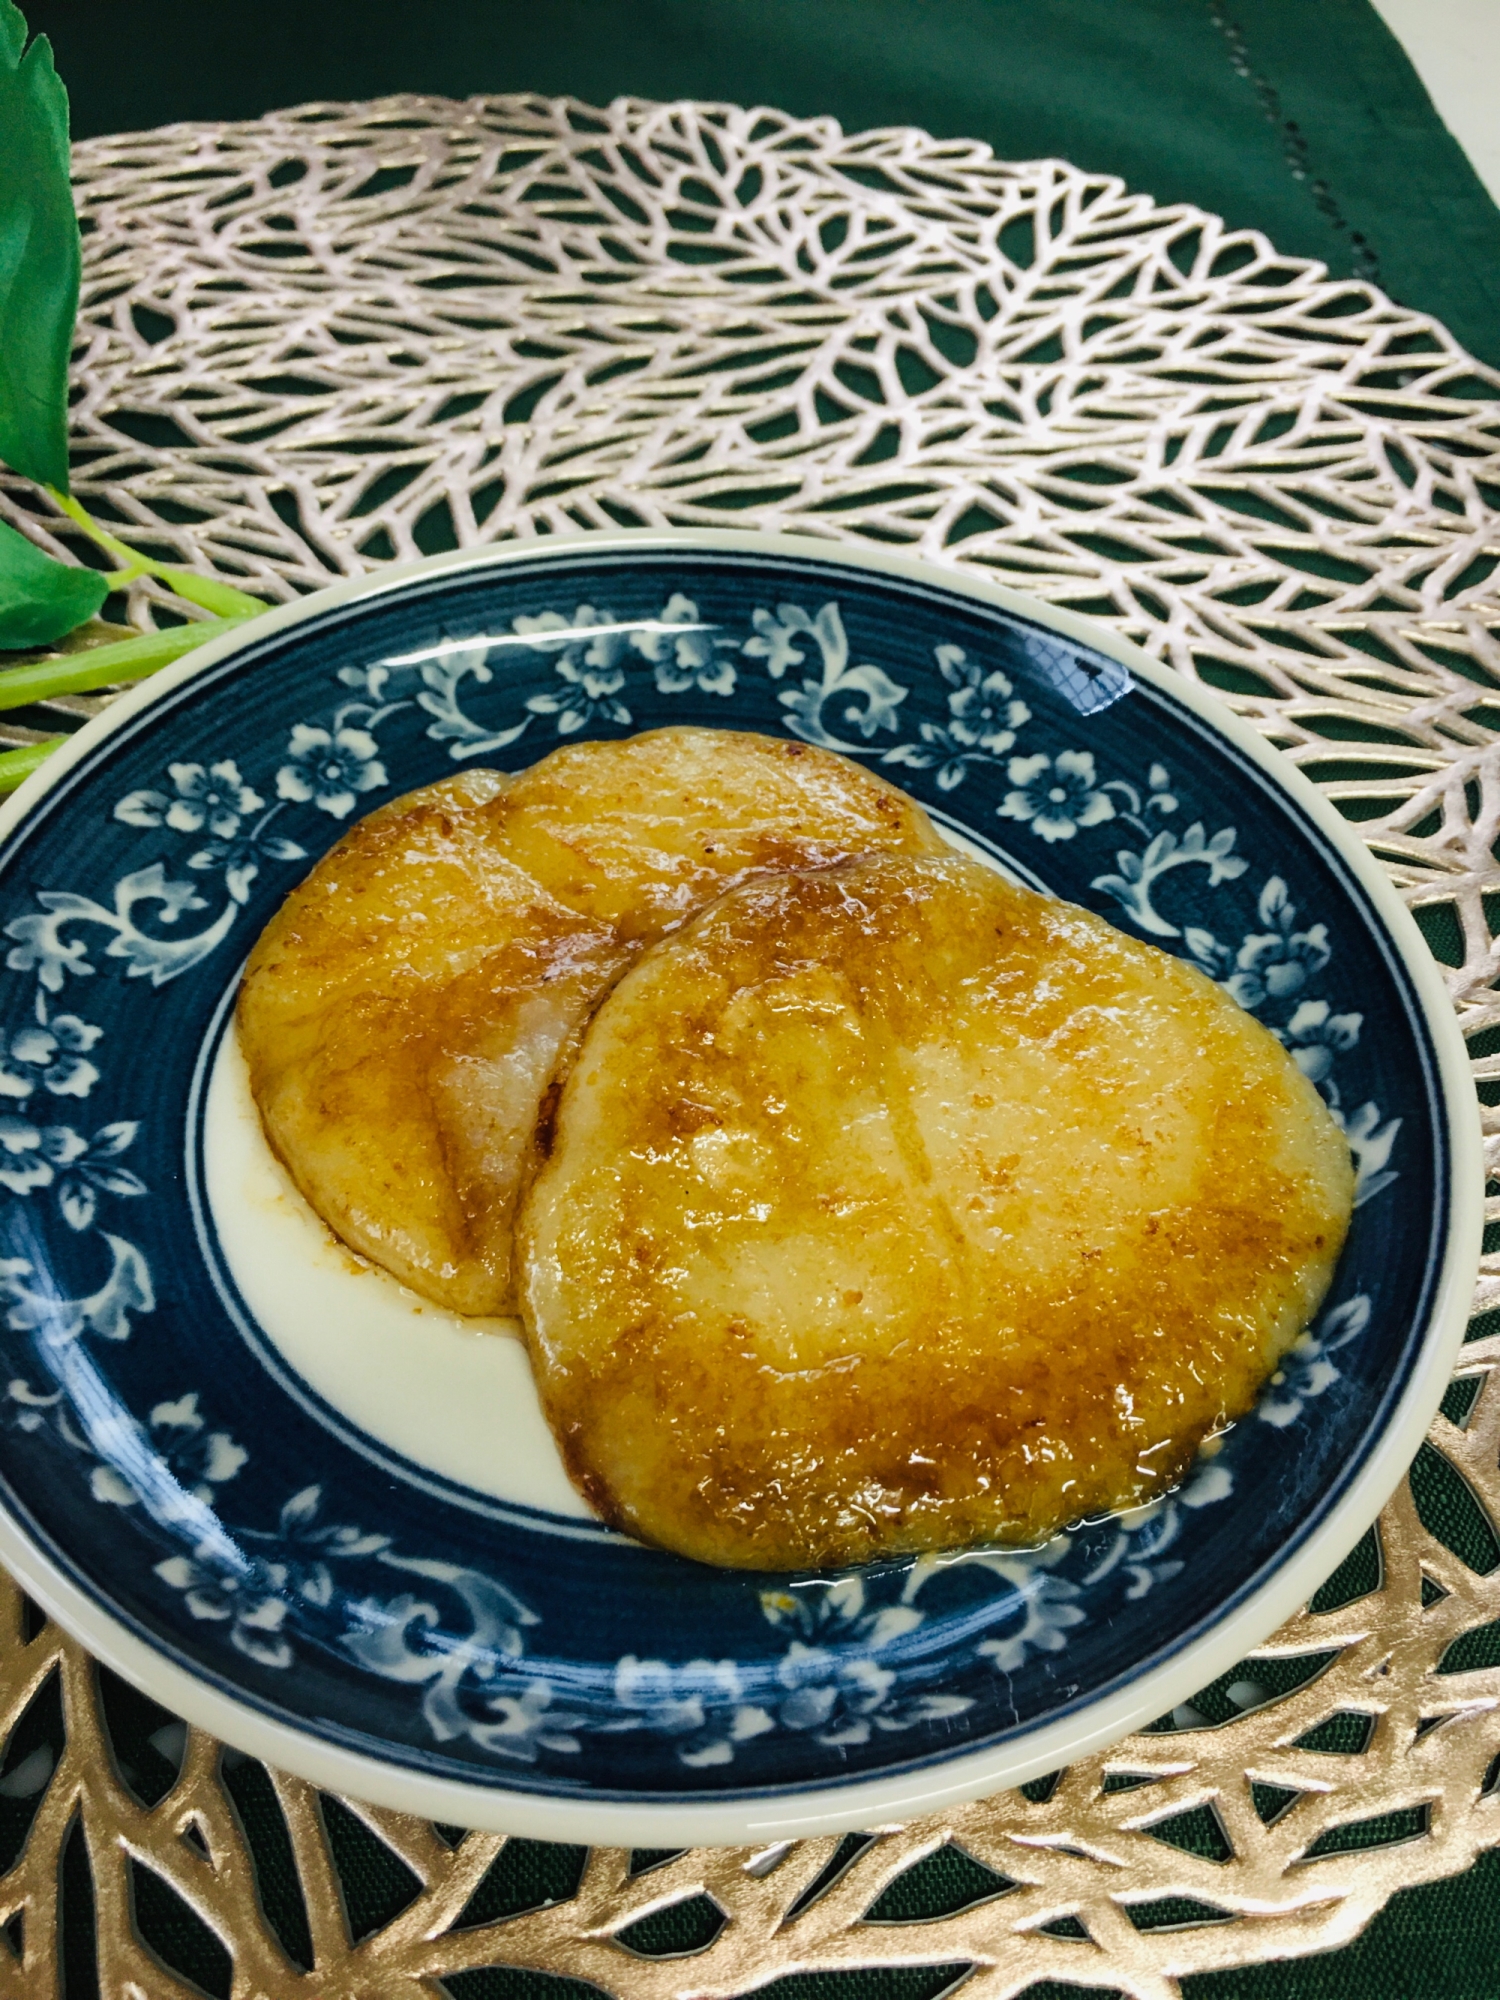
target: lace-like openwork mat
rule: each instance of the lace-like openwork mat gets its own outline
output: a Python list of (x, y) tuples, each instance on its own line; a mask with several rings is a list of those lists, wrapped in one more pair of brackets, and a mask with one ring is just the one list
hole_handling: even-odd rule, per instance
[[(1057, 163), (1001, 165), (982, 146), (716, 107), (410, 98), (90, 142), (76, 159), (87, 249), (74, 439), (87, 503), (138, 542), (282, 598), (381, 560), (506, 536), (624, 523), (750, 524), (887, 543), (994, 575), (1106, 618), (1250, 715), (1360, 823), (1445, 959), (1484, 1097), (1499, 1096), (1500, 1000), (1495, 992), (1500, 760), (1500, 383), (1429, 320), (1217, 221)], [(1421, 1463), (1362, 1552), (1262, 1653), (1158, 1727), (1041, 1785), (869, 1840), (656, 1857), (593, 1852), (578, 1881), (553, 1851), (473, 1833), (455, 1847), (421, 1823), (316, 1799), (308, 1787), (251, 1770), (97, 1680), (84, 1653), (4, 1598), (0, 1658), (0, 1801), (0, 1922), (25, 1961), (0, 1953), (0, 1993), (38, 2000), (56, 1974), (58, 1884), (78, 1881), (76, 1818), (91, 1866), (106, 1995), (190, 1993), (154, 1952), (236, 1997), (300, 1992), (310, 1962), (320, 1997), (434, 1993), (433, 1978), (497, 1964), (564, 1972), (635, 2000), (738, 1993), (793, 1970), (937, 1966), (990, 2000), (1052, 1977), (1168, 2000), (1180, 1973), (1326, 1948), (1351, 1938), (1397, 1887), (1457, 1871), (1500, 1836), (1500, 1539), (1500, 1341), (1482, 1321)], [(50, 547), (78, 545), (13, 481), (0, 509)], [(83, 700), (17, 717), (8, 740), (65, 725), (97, 704)], [(147, 623), (168, 605), (144, 585), (114, 612)], [(1475, 1310), (1500, 1306), (1500, 1256), (1489, 1256)]]

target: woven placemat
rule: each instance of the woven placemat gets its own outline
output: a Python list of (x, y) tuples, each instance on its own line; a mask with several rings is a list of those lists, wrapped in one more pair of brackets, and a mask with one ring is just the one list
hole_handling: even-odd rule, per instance
[[(997, 577), (1107, 620), (1248, 715), (1360, 826), (1444, 961), (1486, 1103), (1500, 1095), (1500, 1001), (1494, 992), (1500, 820), (1500, 381), (1427, 318), (1188, 207), (1166, 207), (1062, 163), (1001, 164), (983, 146), (724, 107), (506, 98), (310, 106), (247, 124), (174, 127), (77, 148), (86, 266), (73, 430), (79, 491), (138, 546), (285, 598), (385, 560), (510, 536), (633, 523), (738, 524), (881, 542)], [(561, 2000), (581, 1980), (631, 2000), (738, 1994), (787, 1974), (879, 1969), (882, 2000), (924, 2000), (958, 1981), (987, 2000), (1051, 1979), (1169, 2000), (1182, 1973), (1319, 1950), (1352, 1938), (1398, 1887), (1456, 1872), (1500, 1837), (1500, 1390), (1500, 1257), (1487, 1253), (1465, 1360), (1409, 1483), (1312, 1606), (1221, 1682), (1106, 1755), (944, 1819), (761, 1851), (587, 1852), (429, 1826), (315, 1792), (216, 1746), (102, 1672), (13, 1592), (1, 1594), (0, 1995), (41, 2000), (68, 1962), (107, 1995), (427, 1996)], [(0, 478), (0, 513), (55, 550), (91, 553), (33, 492)], [(9, 742), (71, 726), (98, 703), (86, 697), (13, 716)], [(140, 625), (192, 614), (143, 580), (108, 615)]]

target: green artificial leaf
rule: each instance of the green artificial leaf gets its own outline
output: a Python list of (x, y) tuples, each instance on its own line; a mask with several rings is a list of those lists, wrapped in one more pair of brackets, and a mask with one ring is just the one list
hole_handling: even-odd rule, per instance
[(66, 92), (56, 73), (48, 40), (38, 36), (26, 50), (27, 23), (12, 0), (0, 0), (0, 457), (21, 475), (66, 493), (69, 487), (67, 439), (67, 379), (80, 282), (80, 236), (70, 188), (69, 112)]
[(15, 649), (49, 644), (96, 614), (110, 591), (107, 577), (96, 570), (55, 561), (16, 530), (0, 520), (0, 648)]

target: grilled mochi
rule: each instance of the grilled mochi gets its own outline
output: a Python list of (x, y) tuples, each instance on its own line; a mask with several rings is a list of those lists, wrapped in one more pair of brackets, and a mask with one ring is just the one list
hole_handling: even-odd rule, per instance
[(1347, 1229), (1354, 1183), (1348, 1146), (1325, 1105), (1273, 1036), (1198, 971), (1078, 908), (1014, 886), (971, 860), (891, 857), (749, 882), (644, 954), (595, 1014), (557, 1108), (550, 1155), (529, 1190), (518, 1233), (523, 1316), (546, 1411), (575, 1482), (609, 1520), (647, 1541), (713, 1564), (776, 1570), (856, 1563), (887, 1553), (1042, 1539), (1072, 1519), (1142, 1503), (1180, 1479), (1202, 1443), (1242, 1413), (1324, 1296)]
[(562, 747), (519, 776), (472, 769), (397, 800), (358, 823), (288, 898), (260, 938), (248, 964), (237, 1011), (240, 1037), (267, 1137), (311, 1206), (343, 1241), (433, 1301), (468, 1316), (512, 1311), (512, 1232), (516, 1199), (545, 1092), (602, 993), (644, 947), (755, 871), (827, 866), (863, 852), (946, 852), (920, 807), (890, 786), (831, 752), (745, 733), (685, 728)]

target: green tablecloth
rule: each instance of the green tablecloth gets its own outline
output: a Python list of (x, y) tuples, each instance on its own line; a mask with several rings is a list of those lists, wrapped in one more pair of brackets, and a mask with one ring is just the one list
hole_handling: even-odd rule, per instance
[[(1062, 156), (1167, 200), (1183, 199), (1265, 231), (1283, 251), (1324, 259), (1336, 272), (1373, 278), (1404, 303), (1441, 318), (1478, 356), (1500, 364), (1500, 216), (1368, 0), (612, 0), (453, 0), (443, 9), (388, 0), (258, 0), (254, 8), (178, 0), (31, 0), (31, 25), (52, 37), (80, 137), (186, 119), (246, 117), (310, 98), (356, 99), (411, 89), (451, 95), (531, 89), (603, 102), (618, 94), (766, 102), (803, 114), (832, 113), (850, 130), (899, 123), (988, 140), (1002, 157)], [(1291, 1963), (1187, 1979), (1190, 2000), (1500, 2000), (1500, 1855), (1490, 1855), (1465, 1878), (1402, 1893), (1346, 1951)], [(945, 1982), (929, 1973), (789, 1979), (763, 1991), (779, 2000), (922, 2000)], [(518, 2000), (563, 2000), (558, 1983), (520, 1974), (506, 1990)], [(1032, 1987), (1029, 2000), (1068, 2000), (1099, 1988)]]
[(1441, 318), (1476, 355), (1500, 363), (1500, 215), (1368, 0), (450, 0), (446, 7), (401, 0), (260, 0), (248, 9), (199, 0), (30, 0), (31, 24), (52, 36), (80, 137), (189, 119), (243, 117), (307, 98), (365, 98), (410, 89), (451, 95), (531, 89), (603, 102), (619, 94), (771, 103), (801, 114), (832, 113), (849, 129), (902, 123), (989, 141), (1003, 158), (1062, 156), (1166, 200), (1185, 200), (1267, 233), (1282, 251), (1325, 259), (1338, 273), (1373, 277), (1403, 303)]

